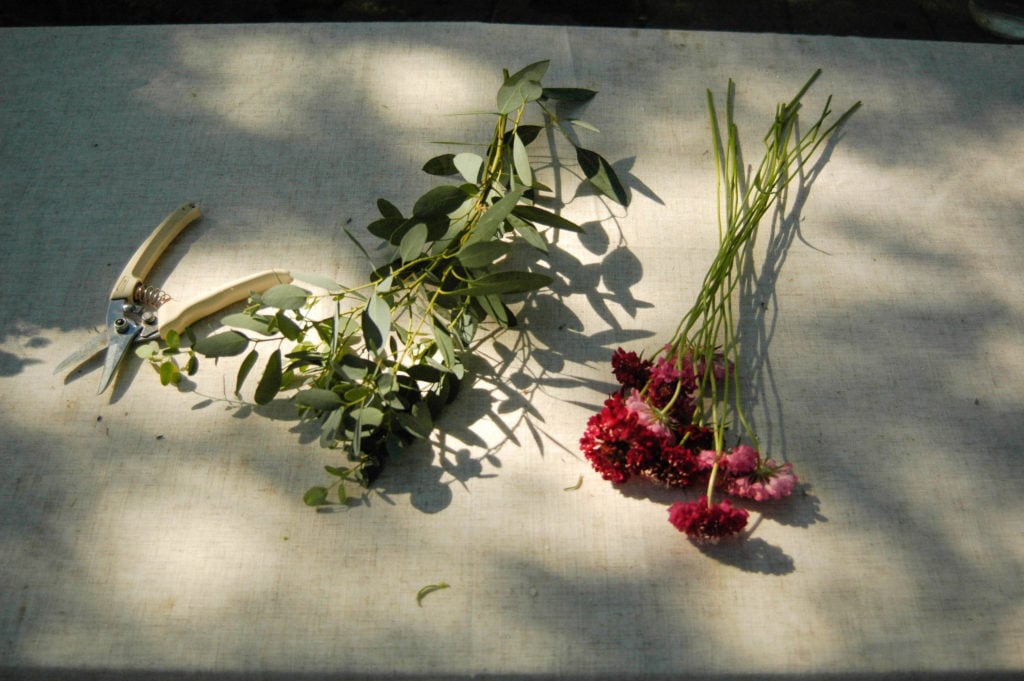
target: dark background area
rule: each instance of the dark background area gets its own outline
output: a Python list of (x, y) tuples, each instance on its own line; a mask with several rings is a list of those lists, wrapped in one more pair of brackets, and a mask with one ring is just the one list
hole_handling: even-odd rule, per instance
[(7, 0), (0, 9), (0, 26), (46, 26), (132, 24), (394, 21), (471, 21), (501, 23), (577, 25), (863, 36), (889, 38), (998, 43), (1007, 41), (982, 29), (972, 19), (967, 0), (611, 0), (438, 0), (434, 1), (394, 0)]

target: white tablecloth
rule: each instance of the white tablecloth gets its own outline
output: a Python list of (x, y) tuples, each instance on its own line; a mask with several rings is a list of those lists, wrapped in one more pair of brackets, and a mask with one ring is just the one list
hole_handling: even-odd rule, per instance
[[(797, 36), (466, 24), (344, 24), (0, 29), (0, 506), (0, 665), (8, 675), (41, 678), (92, 671), (111, 678), (152, 678), (156, 672), (206, 672), (216, 679), (347, 673), (355, 676), (633, 678), (1024, 671), (1024, 349), (1024, 47)], [(97, 366), (65, 383), (52, 366), (97, 331), (113, 277), (153, 226), (181, 201), (197, 200), (206, 216), (171, 247), (153, 277), (180, 298), (270, 266), (362, 282), (369, 266), (338, 228), (344, 223), (363, 238), (379, 196), (405, 208), (435, 181), (418, 169), (430, 156), (463, 148), (434, 141), (484, 141), (491, 119), (458, 114), (491, 109), (501, 73), (546, 57), (552, 61), (545, 83), (598, 89), (583, 118), (603, 131), (584, 138), (613, 164), (633, 195), (628, 211), (575, 192), (571, 165), (563, 170), (565, 215), (588, 226), (586, 236), (562, 235), (548, 262), (562, 274), (553, 294), (536, 296), (523, 312), (524, 332), (504, 335), (484, 352), (483, 377), (449, 408), (434, 444), (391, 466), (365, 501), (340, 513), (314, 514), (300, 499), (335, 459), (316, 445), (285, 405), (251, 409), (233, 401), (233, 361), (204, 364), (192, 393), (166, 388), (133, 357), (108, 395), (96, 396)], [(577, 451), (584, 424), (612, 386), (607, 359), (617, 346), (650, 352), (664, 342), (695, 295), (715, 246), (715, 187), (704, 93), (736, 79), (741, 132), (751, 161), (777, 101), (788, 98), (819, 66), (825, 72), (805, 102), (811, 114), (834, 92), (836, 110), (864, 100), (820, 170), (791, 193), (792, 220), (760, 237), (763, 275), (745, 301), (748, 329), (762, 332), (750, 381), (753, 420), (768, 452), (792, 462), (805, 485), (790, 501), (769, 508), (746, 540), (699, 551), (667, 523), (666, 506), (687, 494), (604, 483)], [(415, 601), (419, 588), (442, 580), (452, 587)]]

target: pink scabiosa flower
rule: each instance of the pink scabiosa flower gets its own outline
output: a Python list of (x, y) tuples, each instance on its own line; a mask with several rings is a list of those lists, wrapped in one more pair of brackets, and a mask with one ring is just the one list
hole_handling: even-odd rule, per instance
[(731, 475), (744, 475), (753, 472), (758, 462), (758, 453), (751, 446), (744, 444), (740, 444), (722, 457), (722, 465)]
[(670, 437), (672, 432), (667, 423), (668, 419), (663, 415), (648, 402), (644, 398), (638, 390), (634, 388), (629, 393), (625, 400), (626, 409), (636, 415), (638, 421), (659, 437)]
[(714, 542), (721, 538), (737, 534), (746, 526), (748, 515), (747, 511), (732, 507), (729, 501), (725, 500), (709, 506), (708, 497), (704, 496), (694, 502), (676, 502), (669, 507), (669, 521), (678, 530), (685, 533), (690, 539), (701, 542)]
[(730, 494), (759, 501), (764, 501), (770, 499), (780, 499), (791, 494), (798, 480), (792, 469), (792, 463), (778, 464), (772, 459), (768, 459), (763, 462), (759, 462), (749, 474), (730, 478), (725, 485), (725, 490)]
[(717, 461), (721, 469), (728, 474), (734, 476), (746, 475), (754, 471), (758, 461), (758, 452), (748, 445), (742, 444), (725, 453), (720, 455), (712, 449), (705, 449), (699, 452), (698, 459), (703, 468), (710, 470)]

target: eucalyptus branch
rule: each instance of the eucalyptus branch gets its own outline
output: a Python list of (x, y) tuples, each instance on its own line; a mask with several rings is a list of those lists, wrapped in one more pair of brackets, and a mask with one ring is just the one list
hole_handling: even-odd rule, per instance
[[(455, 396), (466, 375), (465, 360), (481, 327), (509, 328), (517, 324), (507, 298), (544, 288), (553, 278), (527, 269), (507, 270), (508, 256), (516, 240), (546, 252), (545, 229), (583, 231), (576, 224), (533, 203), (546, 188), (535, 177), (527, 147), (552, 122), (543, 103), (554, 99), (575, 105), (592, 99), (594, 92), (575, 88), (546, 89), (541, 83), (549, 63), (543, 60), (504, 77), (496, 97), (496, 121), (484, 157), (473, 153), (445, 154), (428, 160), (423, 171), (457, 181), (429, 189), (406, 213), (384, 198), (376, 202), (381, 216), (366, 229), (390, 248), (391, 260), (375, 267), (366, 283), (351, 288), (317, 275), (295, 275), (295, 279), (327, 292), (315, 293), (294, 283), (280, 285), (252, 297), (244, 312), (221, 319), (231, 329), (195, 341), (184, 350), (177, 338), (163, 350), (154, 344), (144, 355), (168, 384), (182, 379), (175, 357), (187, 354), (186, 374), (198, 370), (198, 356), (217, 358), (245, 354), (236, 379), (236, 395), (240, 395), (250, 373), (261, 360), (264, 368), (255, 388), (254, 401), (262, 405), (286, 395), (297, 406), (302, 417), (319, 428), (321, 446), (344, 452), (342, 465), (324, 466), (333, 482), (308, 489), (303, 500), (312, 507), (347, 500), (346, 482), (370, 485), (386, 461), (432, 433), (435, 419)], [(627, 197), (610, 164), (594, 152), (576, 147), (585, 176), (606, 196), (625, 205)], [(534, 105), (540, 105), (543, 125), (526, 125), (525, 116)], [(333, 303), (333, 315), (319, 319), (311, 312), (326, 301)], [(345, 229), (345, 234), (369, 258), (361, 244)], [(275, 347), (268, 355), (263, 346), (269, 342)]]

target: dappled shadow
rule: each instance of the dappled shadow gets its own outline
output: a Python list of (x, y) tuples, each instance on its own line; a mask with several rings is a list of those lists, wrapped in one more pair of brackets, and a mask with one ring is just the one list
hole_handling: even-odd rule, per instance
[[(813, 248), (786, 250), (784, 276), (765, 276), (759, 293), (781, 297), (780, 314), (747, 320), (773, 352), (752, 392), (785, 419), (757, 418), (815, 487), (783, 504), (756, 509), (773, 525), (808, 529), (780, 551), (763, 523), (747, 541), (698, 553), (664, 521), (665, 535), (643, 534), (649, 506), (586, 484), (554, 499), (523, 484), (524, 503), (491, 507), (461, 491), (510, 478), (514, 466), (501, 442), (551, 458), (574, 455), (573, 425), (539, 398), (557, 397), (577, 410), (595, 409), (613, 382), (604, 367), (615, 345), (650, 337), (649, 323), (628, 323), (651, 306), (635, 282), (649, 275), (604, 220), (541, 264), (560, 277), (550, 297), (534, 296), (519, 311), (528, 333), (506, 334), (480, 350), (504, 368), (450, 406), (451, 434), (415, 453), (381, 485), (399, 509), (374, 496), (353, 523), (309, 514), (295, 492), (320, 473), (320, 451), (296, 444), (293, 432), (265, 442), (253, 419), (196, 419), (144, 374), (111, 406), (81, 380), (61, 385), (46, 368), (95, 323), (112, 274), (151, 224), (124, 225), (124, 216), (158, 216), (183, 198), (196, 198), (215, 208), (169, 259), (180, 290), (203, 290), (232, 274), (306, 261), (343, 281), (363, 264), (359, 255), (323, 247), (337, 241), (322, 225), (368, 217), (368, 196), (415, 196), (404, 170), (431, 153), (407, 141), (425, 114), (365, 96), (363, 81), (335, 82), (321, 73), (368, 69), (372, 59), (399, 76), (407, 102), (430, 100), (438, 35), (387, 33), (363, 53), (340, 43), (333, 29), (245, 29), (245, 41), (196, 32), (130, 34), (114, 26), (64, 60), (63, 36), (49, 31), (14, 37), (19, 59), (4, 61), (16, 95), (0, 114), (12, 134), (0, 150), (11, 172), (3, 186), (2, 353), (0, 408), (5, 476), (0, 483), (4, 576), (2, 653), (5, 678), (316, 678), (322, 676), (416, 678), (414, 664), (446, 678), (487, 678), (485, 663), (505, 664), (492, 678), (660, 679), (693, 672), (711, 678), (822, 678), (881, 679), (904, 670), (915, 678), (1013, 677), (1021, 662), (1015, 635), (1021, 606), (1018, 482), (1021, 478), (1019, 244), (1014, 238), (1020, 194), (1005, 182), (1005, 150), (1019, 146), (1020, 62), (995, 52), (834, 42), (772, 43), (771, 85), (812, 61), (825, 59), (829, 77), (871, 95), (826, 192), (815, 191)], [(741, 85), (770, 73), (733, 37), (685, 36), (687, 72), (644, 67), (649, 37), (601, 34), (602, 41), (571, 37), (580, 70), (594, 79), (628, 69), (630, 88), (616, 99), (656, 141), (629, 166), (670, 206), (687, 171), (649, 161), (674, 130), (702, 130), (703, 111), (677, 106), (681, 86), (734, 69)], [(278, 46), (288, 80), (318, 94), (297, 103), (259, 78), (263, 40)], [(441, 566), (463, 579), (425, 609), (416, 608), (412, 594)], [(495, 66), (447, 33), (444, 51)], [(489, 425), (482, 443), (465, 434), (475, 418)], [(755, 280), (746, 305), (759, 305)], [(358, 174), (336, 159), (357, 159)], [(657, 202), (632, 185), (637, 201)], [(630, 59), (610, 60), (625, 44)]]

